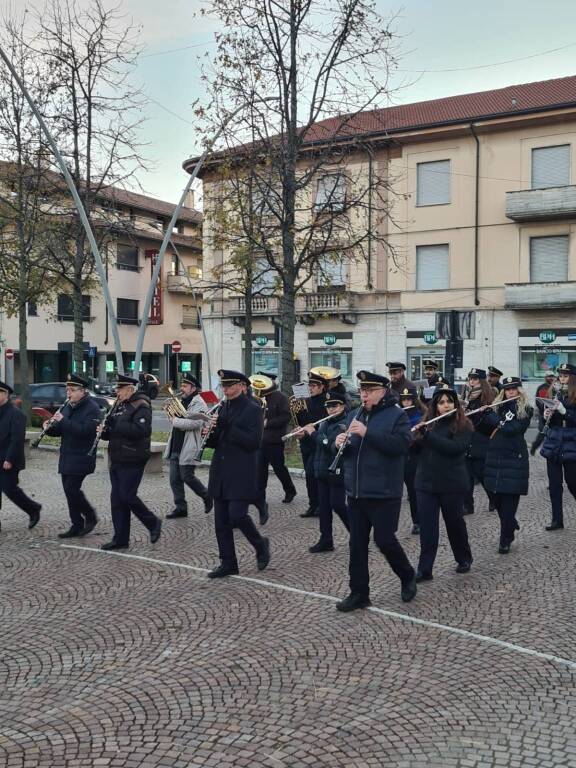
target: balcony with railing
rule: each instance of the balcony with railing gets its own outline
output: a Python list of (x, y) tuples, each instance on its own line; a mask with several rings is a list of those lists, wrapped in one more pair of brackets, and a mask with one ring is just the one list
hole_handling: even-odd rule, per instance
[(527, 221), (570, 218), (576, 216), (576, 185), (506, 192), (506, 216), (515, 221)]
[(191, 295), (202, 295), (202, 290), (197, 279), (185, 274), (180, 274), (168, 273), (166, 276), (166, 287), (169, 292), (176, 293), (181, 293)]
[(576, 282), (571, 280), (566, 282), (528, 283), (505, 284), (505, 309), (525, 309), (572, 308), (576, 307)]

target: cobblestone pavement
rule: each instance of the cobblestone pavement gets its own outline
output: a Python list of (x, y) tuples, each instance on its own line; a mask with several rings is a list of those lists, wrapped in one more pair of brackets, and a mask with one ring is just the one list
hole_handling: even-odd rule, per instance
[[(576, 652), (575, 623), (576, 510), (572, 499), (566, 503), (566, 531), (545, 534), (548, 506), (542, 459), (534, 459), (531, 498), (520, 503), (521, 534), (508, 557), (497, 555), (497, 517), (478, 493), (476, 514), (467, 518), (475, 560), (471, 574), (457, 575), (443, 535), (433, 581), (421, 586), (416, 599), (407, 606), (400, 601), (398, 584), (375, 548), (371, 554), (374, 610), (339, 615), (332, 599), (347, 595), (347, 550), (343, 529), (336, 528), (336, 552), (311, 556), (306, 548), (317, 539), (317, 521), (298, 518), (305, 505), (303, 481), (297, 480), (299, 494), (292, 505), (282, 505), (277, 480), (271, 480), (271, 519), (266, 528), (272, 543), (272, 562), (265, 574), (257, 571), (253, 553), (237, 536), (242, 577), (209, 583), (203, 570), (218, 563), (211, 518), (194, 498), (188, 520), (165, 521), (162, 538), (154, 547), (137, 521), (133, 526), (131, 556), (101, 553), (96, 547), (111, 536), (107, 477), (102, 464), (85, 485), (101, 514), (101, 524), (76, 549), (63, 547), (55, 535), (66, 527), (67, 516), (58, 478), (56, 453), (36, 452), (21, 480), (45, 505), (40, 525), (29, 533), (24, 515), (4, 499), (0, 540), (0, 767), (61, 767), (184, 768), (188, 766), (278, 768), (302, 766), (474, 768), (478, 766), (576, 766)], [(167, 477), (147, 476), (141, 494), (163, 516), (171, 509)], [(418, 540), (411, 535), (408, 509), (403, 509), (400, 536), (415, 561)]]

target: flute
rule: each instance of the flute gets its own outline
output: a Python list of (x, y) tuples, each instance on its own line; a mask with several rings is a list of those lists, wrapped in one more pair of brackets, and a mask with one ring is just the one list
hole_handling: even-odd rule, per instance
[(425, 422), (419, 422), (418, 424), (411, 428), (412, 432), (416, 431), (420, 428), (429, 425), (457, 412), (457, 408), (455, 408), (447, 412)]
[[(286, 434), (281, 437), (282, 441), (284, 442), (300, 433), (304, 431), (304, 427), (299, 427), (291, 432)], [(324, 422), (330, 419), (334, 418), (335, 415), (341, 415), (339, 414), (332, 414), (316, 421), (311, 423), (303, 426), (315, 426)]]
[(518, 396), (480, 407), (471, 411), (464, 413), (468, 417), (476, 413), (493, 408), (496, 408), (507, 403), (511, 402), (520, 398), (520, 394)]

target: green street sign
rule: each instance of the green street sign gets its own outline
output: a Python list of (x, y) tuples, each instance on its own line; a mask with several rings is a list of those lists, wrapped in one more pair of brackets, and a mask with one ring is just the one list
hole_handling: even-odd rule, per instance
[(541, 331), (539, 334), (539, 338), (541, 342), (545, 344), (549, 344), (553, 343), (556, 339), (556, 333), (553, 331)]
[(336, 344), (337, 340), (337, 336), (334, 334), (328, 334), (324, 335), (323, 340), (325, 344), (330, 346)]
[(192, 364), (191, 361), (182, 361), (181, 366), (181, 371), (184, 372), (191, 372), (192, 368)]
[(433, 331), (428, 331), (423, 334), (423, 338), (426, 344), (435, 344), (438, 340), (435, 332)]
[(262, 346), (266, 346), (268, 342), (268, 338), (267, 336), (259, 335), (260, 336), (256, 336), (255, 340), (257, 345)]
[(114, 371), (114, 365), (115, 365), (114, 361), (108, 361), (107, 359), (106, 364), (106, 372), (109, 373), (113, 373)]

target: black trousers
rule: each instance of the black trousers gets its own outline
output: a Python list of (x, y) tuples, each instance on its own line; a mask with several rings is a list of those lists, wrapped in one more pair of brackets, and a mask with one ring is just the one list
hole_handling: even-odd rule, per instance
[(289, 472), (285, 464), (284, 443), (278, 444), (262, 444), (258, 452), (258, 487), (260, 495), (262, 501), (265, 501), (267, 484), (268, 484), (268, 470), (270, 464), (276, 476), (281, 483), (285, 494), (293, 494), (296, 490)]
[(336, 483), (325, 480), (318, 479), (317, 484), (319, 500), (319, 511), (320, 541), (324, 543), (333, 543), (333, 532), (332, 528), (333, 516), (333, 511), (338, 516), (347, 530), (350, 530), (347, 510), (345, 489), (343, 483)]
[(198, 496), (204, 500), (208, 495), (207, 489), (203, 484), (195, 475), (195, 465), (181, 465), (179, 462), (179, 455), (170, 456), (169, 469), (169, 476), (170, 484), (173, 495), (175, 507), (178, 511), (187, 513), (188, 509), (185, 492), (185, 484)]
[(305, 475), (305, 479), (309, 504), (312, 509), (318, 509), (319, 505), (317, 479), (316, 481), (314, 466), (314, 460), (315, 448), (313, 444), (310, 449), (307, 445), (305, 448), (302, 444), (300, 445)]
[(549, 484), (549, 493), (552, 510), (552, 521), (555, 522), (563, 523), (563, 478), (571, 494), (576, 500), (576, 463), (571, 463), (561, 464), (547, 458), (547, 472)]
[(151, 532), (160, 519), (141, 501), (137, 494), (144, 470), (145, 465), (122, 465), (118, 464), (110, 467), (109, 473), (112, 487), (110, 500), (114, 532), (113, 542), (122, 545), (128, 545), (130, 537), (131, 512)]
[(510, 544), (514, 539), (515, 535), (515, 531), (519, 529), (516, 517), (520, 496), (516, 494), (494, 494), (494, 501), (500, 520), (500, 540), (502, 544)]
[(374, 528), (374, 541), (395, 573), (404, 585), (414, 577), (414, 570), (396, 536), (401, 506), (401, 499), (355, 499), (348, 497), (348, 506), (350, 533), (350, 542), (349, 585), (352, 593), (369, 596), (369, 577), (368, 556), (370, 533)]
[(417, 500), (417, 495), (415, 487), (415, 478), (418, 465), (418, 458), (416, 454), (409, 453), (405, 462), (404, 479), (408, 497), (411, 517), (413, 525), (419, 523)]
[(474, 510), (474, 488), (477, 483), (480, 483), (484, 489), (491, 505), (494, 505), (493, 495), (485, 489), (484, 482), (484, 459), (473, 458), (475, 459), (468, 458), (466, 461), (469, 477), (469, 489), (464, 499), (464, 505), (466, 509)]
[(458, 493), (435, 494), (418, 491), (418, 502), (421, 551), (419, 561), (419, 571), (424, 574), (431, 574), (433, 569), (438, 547), (439, 537), (439, 516), (441, 510), (451, 548), (457, 563), (472, 563), (472, 555), (468, 539), (466, 524), (463, 515), (464, 494)]
[(61, 477), (63, 488), (67, 501), (70, 519), (73, 526), (79, 529), (83, 528), (86, 522), (95, 520), (96, 515), (95, 510), (87, 499), (81, 488), (86, 475), (77, 475), (63, 474)]
[(1, 505), (2, 494), (4, 494), (17, 506), (29, 515), (34, 512), (40, 509), (41, 505), (28, 497), (18, 485), (19, 471), (14, 469), (6, 470), (0, 468), (0, 509)]
[(250, 501), (244, 500), (232, 500), (214, 499), (215, 530), (221, 562), (224, 565), (237, 567), (237, 560), (234, 541), (234, 528), (238, 528), (244, 535), (257, 552), (260, 552), (263, 544), (263, 538), (259, 533), (248, 513)]

